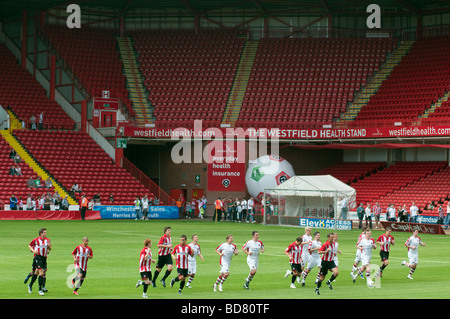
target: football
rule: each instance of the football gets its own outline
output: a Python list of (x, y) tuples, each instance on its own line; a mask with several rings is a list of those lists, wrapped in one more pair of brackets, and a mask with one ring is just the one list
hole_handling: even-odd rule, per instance
[(261, 199), (265, 189), (274, 188), (295, 175), (292, 165), (285, 159), (277, 155), (264, 155), (254, 161), (249, 163), (246, 173), (245, 179), (248, 192), (253, 198)]

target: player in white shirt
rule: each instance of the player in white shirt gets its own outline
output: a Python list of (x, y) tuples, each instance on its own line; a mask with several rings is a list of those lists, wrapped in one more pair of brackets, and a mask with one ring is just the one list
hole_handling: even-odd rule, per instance
[(238, 251), (235, 244), (233, 244), (233, 236), (229, 234), (226, 238), (226, 242), (222, 244), (216, 248), (216, 252), (220, 257), (220, 265), (221, 267), (220, 274), (215, 283), (213, 287), (214, 292), (217, 292), (217, 286), (220, 292), (224, 291), (223, 290), (223, 284), (229, 275), (230, 271), (230, 267), (231, 261), (233, 255), (238, 255)]
[(314, 238), (310, 243), (307, 248), (309, 255), (306, 268), (304, 268), (301, 275), (302, 279), (301, 280), (302, 286), (305, 286), (305, 282), (306, 278), (311, 270), (316, 266), (319, 268), (319, 272), (320, 272), (321, 266), (321, 257), (318, 252), (322, 245), (320, 241), (320, 232), (316, 231), (314, 234)]
[(259, 254), (264, 252), (264, 247), (263, 243), (259, 239), (259, 233), (256, 231), (252, 231), (252, 239), (248, 241), (243, 245), (242, 249), (247, 255), (247, 263), (250, 269), (250, 272), (244, 284), (244, 289), (249, 289), (249, 285), (257, 271), (259, 258)]
[(309, 258), (310, 254), (308, 251), (308, 248), (310, 244), (312, 241), (311, 231), (312, 231), (311, 227), (306, 227), (305, 229), (305, 233), (302, 237), (302, 257), (301, 255), (302, 261), (302, 269), (304, 269), (305, 265), (307, 262)]
[(194, 255), (192, 256), (188, 255), (188, 275), (189, 279), (185, 287), (192, 288), (190, 285), (194, 279), (196, 272), (197, 268), (196, 257), (200, 257), (202, 261), (204, 261), (204, 257), (202, 256), (200, 247), (198, 244), (198, 235), (194, 234), (192, 237), (192, 241), (189, 245), (194, 253)]
[(427, 245), (423, 242), (421, 240), (418, 236), (419, 231), (416, 229), (413, 233), (411, 237), (406, 241), (405, 245), (408, 249), (408, 262), (404, 261), (402, 261), (401, 265), (405, 265), (410, 268), (410, 271), (407, 277), (409, 279), (413, 279), (412, 276), (416, 269), (418, 262), (418, 247), (421, 246), (425, 246)]
[(371, 236), (371, 230), (366, 230), (365, 234), (359, 243), (357, 247), (361, 250), (361, 267), (358, 268), (358, 272), (355, 274), (352, 273), (351, 276), (354, 283), (357, 277), (366, 271), (367, 284), (369, 288), (373, 286), (373, 282), (370, 277), (371, 270), (370, 265), (372, 254), (373, 249), (376, 249), (376, 244), (375, 240)]
[[(362, 228), (362, 232), (358, 238), (358, 240), (356, 245), (357, 251), (356, 249), (356, 254), (354, 262), (351, 273), (351, 276), (353, 276), (354, 272), (356, 272), (361, 261), (361, 249), (358, 248), (358, 246), (361, 240), (364, 238), (365, 234), (365, 233), (368, 229), (367, 225)], [(361, 274), (361, 278), (363, 279), (363, 274)]]

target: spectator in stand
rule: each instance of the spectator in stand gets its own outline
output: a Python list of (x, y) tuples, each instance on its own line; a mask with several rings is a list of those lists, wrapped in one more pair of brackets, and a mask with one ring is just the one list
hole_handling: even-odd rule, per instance
[(438, 207), (438, 220), (437, 224), (443, 224), (444, 222), (444, 207), (443, 209), (442, 204), (439, 204)]
[(14, 163), (16, 164), (20, 164), (22, 161), (19, 155), (17, 153), (14, 158)]
[(32, 196), (31, 201), (31, 210), (38, 210), (38, 207), (37, 202), (34, 196), (33, 198)]
[(341, 202), (341, 215), (343, 220), (347, 219), (348, 207), (348, 201), (346, 197), (342, 197)]
[(378, 202), (377, 202), (373, 208), (374, 217), (375, 219), (375, 224), (377, 230), (378, 228), (378, 226), (382, 209)]
[(9, 170), (8, 174), (12, 176), (15, 176), (16, 174), (16, 170), (13, 164)]
[(101, 204), (101, 193), (97, 193), (99, 194), (95, 194), (92, 199), (95, 205), (96, 204)]
[(370, 206), (370, 203), (367, 203), (365, 210), (365, 220), (366, 228), (368, 225), (371, 230), (372, 228), (372, 214)]
[(13, 161), (16, 155), (16, 151), (13, 149), (12, 148), (9, 154), (10, 159), (13, 159)]
[(41, 188), (43, 187), (42, 184), (41, 180), (39, 176), (36, 176), (35, 181), (34, 179), (34, 184), (35, 188)]
[(365, 209), (364, 211), (363, 203), (360, 203), (360, 205), (357, 209), (357, 214), (359, 222), (359, 229), (362, 229), (362, 223), (364, 215)]
[(43, 209), (46, 210), (51, 210), (51, 206), (53, 203), (53, 202), (50, 196), (48, 195), (46, 195), (44, 199)]
[(13, 210), (17, 210), (17, 205), (18, 201), (14, 194), (13, 193), (10, 199), (10, 209)]
[(41, 112), (39, 116), (38, 130), (40, 131), (43, 130), (43, 118), (44, 112)]
[(32, 114), (30, 118), (30, 126), (31, 130), (36, 130), (36, 117)]
[(398, 214), (398, 220), (399, 222), (403, 222), (407, 220), (407, 215), (408, 213), (406, 209), (406, 205), (401, 206), (403, 207), (399, 207)]
[(143, 219), (147, 220), (148, 219), (149, 205), (149, 201), (147, 195), (144, 195), (144, 196), (141, 201), (143, 217)]
[(51, 177), (48, 177), (44, 184), (45, 184), (45, 188), (49, 189), (49, 188), (53, 187), (53, 184), (51, 179), (49, 178)]
[(136, 216), (135, 220), (137, 220), (141, 219), (140, 215), (141, 211), (141, 204), (139, 196), (136, 196), (135, 199), (134, 204)]
[(62, 199), (61, 204), (61, 210), (68, 210), (69, 208), (68, 195), (65, 195), (64, 199)]
[(0, 210), (4, 210), (4, 205), (5, 205), (4, 201), (0, 199)]
[(418, 208), (415, 204), (415, 202), (412, 202), (412, 206), (410, 208), (410, 223), (416, 223), (418, 222), (417, 218), (418, 218), (419, 209)]
[(33, 178), (31, 176), (27, 182), (28, 189), (29, 188), (35, 188), (35, 183)]
[(155, 196), (153, 201), (153, 205), (157, 206), (160, 205), (160, 201), (158, 197), (156, 196)]
[(18, 203), (17, 204), (18, 210), (23, 210), (23, 205), (24, 207), (22, 197), (19, 197)]
[(26, 210), (31, 210), (33, 209), (32, 204), (32, 195), (30, 194), (28, 194), (26, 205)]
[(20, 168), (19, 164), (17, 164), (15, 170), (16, 170), (16, 174), (17, 176), (21, 176), (22, 175), (21, 170), (21, 166)]
[(450, 221), (450, 202), (448, 202), (446, 212), (446, 216), (444, 221), (445, 227), (443, 228), (447, 229)]
[(396, 219), (396, 210), (394, 206), (394, 204), (390, 204), (390, 205), (387, 210), (387, 220), (390, 221), (394, 221), (395, 223)]
[(75, 195), (75, 193), (80, 193), (78, 194), (82, 193), (82, 189), (80, 185), (77, 184), (79, 183), (75, 183), (71, 188), (72, 193)]
[(255, 222), (254, 219), (253, 214), (254, 216), (255, 211), (254, 207), (255, 205), (253, 197), (249, 197), (251, 198), (247, 201), (248, 209), (247, 221), (245, 222), (249, 223), (249, 220), (251, 217), (252, 221), (250, 222), (254, 223)]
[(113, 205), (114, 201), (114, 195), (111, 193), (109, 197), (110, 205)]

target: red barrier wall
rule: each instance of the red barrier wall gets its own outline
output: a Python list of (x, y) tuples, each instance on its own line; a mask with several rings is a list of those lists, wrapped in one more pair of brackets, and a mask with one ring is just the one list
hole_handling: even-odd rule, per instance
[[(31, 211), (9, 210), (0, 211), (0, 220), (81, 220), (81, 216), (79, 211), (53, 211), (45, 210)], [(101, 219), (100, 212), (98, 211), (87, 211), (85, 218), (87, 220), (96, 220)]]

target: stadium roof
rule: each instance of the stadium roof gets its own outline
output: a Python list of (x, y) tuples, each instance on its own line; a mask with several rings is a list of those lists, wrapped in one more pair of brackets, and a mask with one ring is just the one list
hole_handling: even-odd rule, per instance
[(125, 15), (132, 10), (145, 9), (161, 10), (161, 15), (165, 15), (164, 11), (170, 9), (178, 11), (178, 15), (213, 15), (220, 10), (222, 14), (239, 14), (243, 16), (265, 15), (269, 16), (292, 15), (322, 15), (326, 14), (339, 15), (366, 14), (366, 7), (373, 2), (381, 7), (382, 11), (393, 15), (398, 14), (422, 15), (443, 12), (450, 12), (450, 3), (446, 0), (324, 0), (80, 0), (76, 1), (58, 0), (1, 0), (0, 5), (0, 19), (17, 16), (25, 9), (32, 10), (46, 10), (58, 6), (66, 6), (70, 3), (79, 4), (81, 8), (87, 7), (91, 8), (96, 7), (108, 8), (119, 15)]

